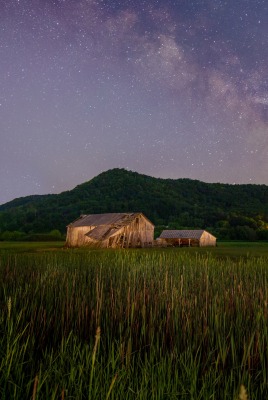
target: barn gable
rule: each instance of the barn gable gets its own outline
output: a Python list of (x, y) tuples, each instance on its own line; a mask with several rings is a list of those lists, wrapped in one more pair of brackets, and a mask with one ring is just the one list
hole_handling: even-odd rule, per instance
[(153, 245), (154, 225), (141, 213), (110, 213), (108, 214), (99, 214), (83, 215), (72, 223), (67, 226), (67, 233), (66, 246), (69, 247), (90, 246), (97, 247), (148, 247)]

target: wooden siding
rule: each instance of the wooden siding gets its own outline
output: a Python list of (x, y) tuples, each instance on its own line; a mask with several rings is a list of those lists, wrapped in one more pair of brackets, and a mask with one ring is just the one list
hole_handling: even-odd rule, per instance
[(67, 229), (67, 233), (66, 244), (67, 247), (75, 247), (84, 246), (86, 243), (86, 234), (94, 227), (85, 227), (87, 226), (81, 227), (73, 227), (69, 226)]
[[(178, 235), (180, 234), (177, 235), (181, 237), (162, 237), (158, 238), (155, 242), (157, 247), (169, 247), (167, 246), (176, 247), (199, 247), (212, 246), (216, 246), (216, 237), (215, 237), (208, 232), (207, 231), (203, 231), (200, 237), (190, 237), (191, 236), (185, 237)], [(168, 236), (168, 234), (165, 235)], [(164, 231), (167, 232), (169, 231)], [(194, 232), (193, 235), (194, 236)]]
[(200, 247), (209, 246), (216, 246), (216, 237), (215, 237), (206, 231), (205, 230), (200, 239)]
[(124, 223), (122, 227), (119, 226), (118, 229), (109, 229), (109, 225), (106, 230), (105, 228), (106, 234), (99, 240), (95, 238), (92, 231), (92, 238), (89, 233), (97, 226), (78, 226), (73, 227), (71, 223), (68, 227), (66, 243), (66, 247), (80, 247), (84, 246), (88, 247), (115, 248), (144, 247), (152, 247), (154, 236), (154, 225), (142, 214), (136, 214), (134, 218), (128, 223)]

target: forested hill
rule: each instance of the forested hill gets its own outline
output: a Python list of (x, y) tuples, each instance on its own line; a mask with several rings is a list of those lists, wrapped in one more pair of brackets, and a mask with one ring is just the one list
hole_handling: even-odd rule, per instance
[(268, 239), (267, 233), (268, 223), (268, 186), (262, 185), (233, 185), (216, 183), (211, 184), (189, 179), (163, 179), (155, 178), (122, 169), (114, 169), (102, 173), (93, 179), (70, 190), (57, 195), (29, 196), (17, 199), (0, 206), (0, 233), (7, 231), (16, 231), (42, 233), (57, 229), (62, 232), (66, 232), (66, 225), (82, 214), (92, 213), (121, 212), (127, 211), (132, 212), (142, 211), (159, 229), (163, 226), (170, 228), (204, 228), (209, 230), (217, 236), (222, 238), (245, 239)]

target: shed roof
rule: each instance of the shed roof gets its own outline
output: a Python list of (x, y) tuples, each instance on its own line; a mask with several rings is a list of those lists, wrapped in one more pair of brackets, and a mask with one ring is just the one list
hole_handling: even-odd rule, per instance
[(160, 238), (167, 239), (200, 239), (205, 230), (165, 230), (161, 233)]

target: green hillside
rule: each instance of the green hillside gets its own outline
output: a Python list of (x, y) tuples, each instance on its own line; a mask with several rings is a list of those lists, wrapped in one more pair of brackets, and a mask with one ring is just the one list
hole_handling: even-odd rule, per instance
[(220, 238), (251, 240), (260, 239), (268, 239), (268, 186), (262, 185), (234, 185), (215, 183), (211, 184), (189, 179), (163, 179), (155, 178), (122, 169), (114, 169), (102, 173), (88, 182), (82, 184), (71, 190), (56, 195), (30, 196), (19, 198), (0, 206), (0, 232), (2, 236), (7, 231), (18, 231), (26, 233), (44, 233), (56, 229), (63, 233), (67, 230), (65, 226), (81, 214), (129, 211), (133, 212), (142, 211), (157, 227), (158, 232), (163, 226), (171, 228), (206, 228)]

